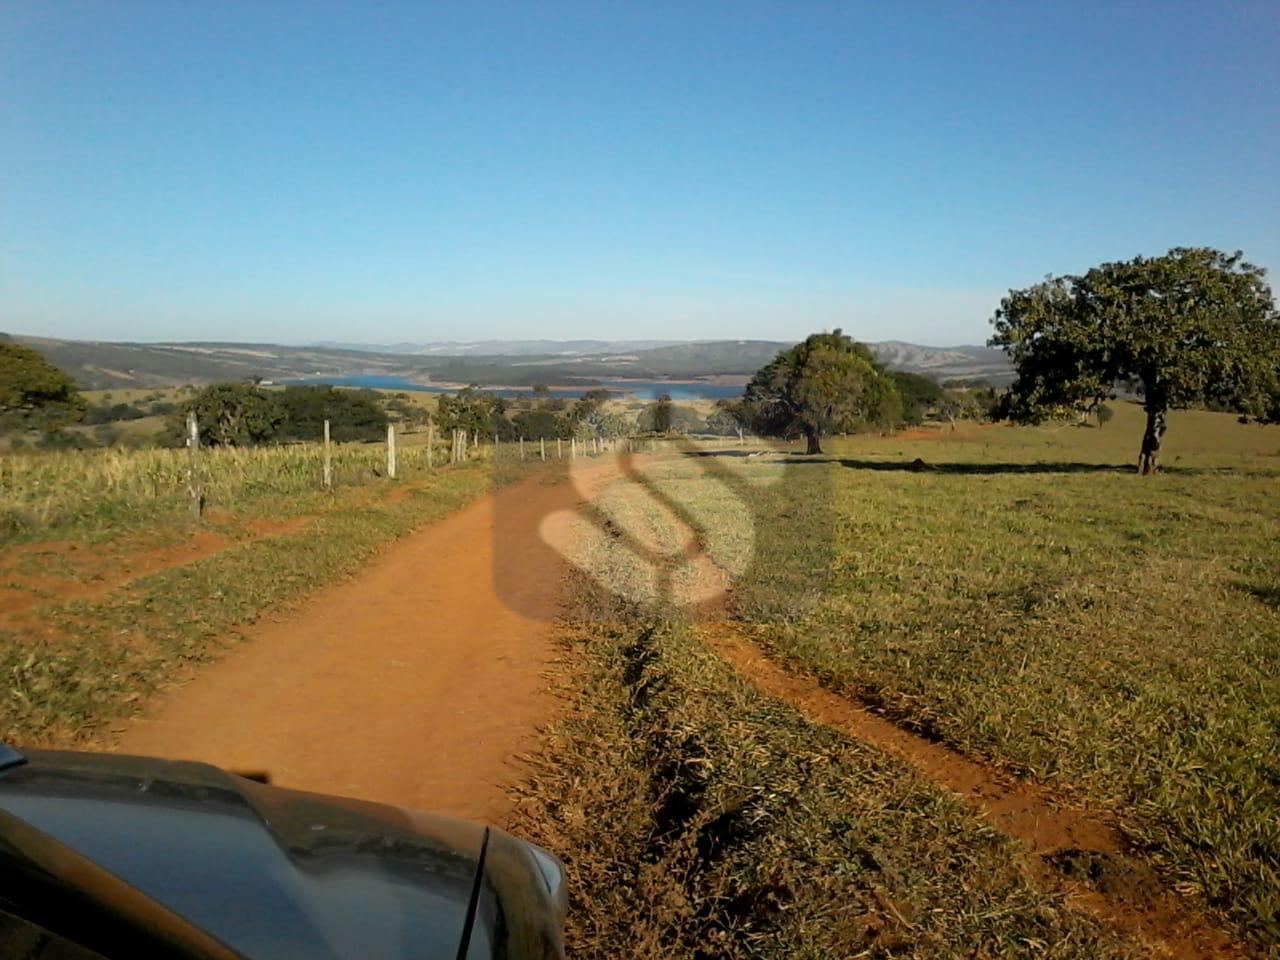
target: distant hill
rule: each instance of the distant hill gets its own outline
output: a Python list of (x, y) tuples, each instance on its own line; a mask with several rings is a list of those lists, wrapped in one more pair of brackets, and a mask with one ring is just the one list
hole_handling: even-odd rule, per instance
[(622, 341), (600, 340), (531, 340), (492, 340), (465, 342), (455, 341), (440, 341), (421, 343), (369, 344), (322, 341), (314, 345), (321, 348), (380, 353), (398, 353), (433, 356), (502, 356), (506, 357), (525, 356), (558, 357), (585, 356), (631, 352), (681, 344), (680, 340), (626, 340)]
[(882, 362), (891, 368), (930, 375), (941, 381), (952, 379), (985, 379), (996, 385), (1003, 386), (1012, 381), (1012, 370), (1004, 351), (983, 346), (929, 347), (898, 341), (887, 341), (870, 345)]
[[(791, 344), (783, 341), (727, 340), (692, 342), (648, 341), (490, 341), (430, 344), (289, 346), (274, 344), (198, 342), (186, 343), (143, 343), (80, 341), (14, 335), (14, 339), (38, 349), (87, 389), (170, 386), (258, 378), (272, 381), (373, 376), (398, 378), (413, 383), (465, 384), (531, 386), (538, 383), (588, 386), (615, 377), (646, 379), (746, 378)], [(1011, 370), (1002, 352), (978, 346), (934, 347), (892, 341), (870, 345), (890, 368), (928, 374), (940, 380), (980, 377), (1000, 386), (1011, 381)]]

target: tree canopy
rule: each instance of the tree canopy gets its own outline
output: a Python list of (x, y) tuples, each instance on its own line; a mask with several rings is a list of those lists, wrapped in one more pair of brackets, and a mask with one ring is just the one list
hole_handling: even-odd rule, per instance
[(36, 350), (5, 339), (0, 339), (0, 428), (55, 430), (62, 425), (83, 419), (87, 406), (72, 378), (50, 362)]
[(742, 398), (736, 399), (722, 399), (717, 401), (713, 410), (707, 419), (706, 424), (708, 431), (718, 435), (737, 435), (741, 441), (745, 429), (750, 428), (750, 420)]
[(246, 446), (270, 441), (276, 439), (276, 432), (285, 416), (276, 398), (263, 389), (240, 383), (221, 383), (206, 387), (190, 400), (185, 409), (196, 413), (201, 444), (216, 446)]
[(517, 435), (529, 440), (550, 439), (569, 436), (570, 428), (568, 420), (557, 416), (551, 409), (535, 408), (518, 412), (512, 419)]
[(668, 433), (673, 429), (675, 408), (672, 398), (669, 394), (664, 393), (659, 395), (653, 403), (644, 408), (639, 417), (640, 429), (657, 433)]
[(472, 385), (453, 395), (441, 394), (438, 400), (437, 419), (442, 431), (464, 430), (468, 435), (479, 434), (487, 436), (498, 435), (504, 439), (511, 435), (510, 422), (505, 418), (506, 403), (503, 399)]
[(1005, 348), (1016, 368), (1017, 378), (1002, 400), (1001, 414), (1017, 421), (1036, 422), (1064, 410), (1089, 410), (1116, 395), (1116, 384), (1130, 382), (1141, 388), (1147, 419), (1138, 468), (1144, 475), (1157, 471), (1168, 409), (1206, 403), (1225, 405), (1247, 416), (1265, 417), (1280, 388), (1280, 322), (1264, 270), (1244, 261), (1241, 253), (1227, 254), (1208, 248), (1175, 248), (1164, 256), (1101, 264), (1084, 274), (1052, 277), (1028, 289), (1009, 291), (993, 318), (995, 333), (988, 345)]
[(890, 375), (901, 397), (904, 421), (911, 424), (917, 424), (923, 421), (926, 413), (942, 404), (947, 396), (941, 385), (933, 378), (923, 374), (900, 371), (891, 371)]
[(707, 426), (694, 407), (674, 403), (669, 394), (662, 394), (653, 402), (641, 409), (637, 415), (636, 424), (638, 430), (645, 433), (670, 434), (687, 434), (702, 432)]
[(888, 423), (901, 415), (901, 399), (893, 382), (868, 348), (839, 331), (814, 334), (781, 354), (755, 374), (745, 390), (744, 405), (757, 434), (787, 437), (801, 435), (807, 439), (807, 454), (821, 453), (821, 438), (832, 432), (850, 432), (871, 423)]
[(323, 421), (330, 420), (331, 438), (336, 442), (377, 440), (385, 435), (388, 418), (374, 391), (339, 389), (323, 386), (290, 386), (276, 396), (283, 416), (277, 435), (280, 439), (315, 440), (323, 437)]

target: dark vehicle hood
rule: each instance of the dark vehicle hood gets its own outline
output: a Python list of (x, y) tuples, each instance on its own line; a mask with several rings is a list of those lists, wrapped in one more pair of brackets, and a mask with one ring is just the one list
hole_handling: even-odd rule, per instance
[[(476, 824), (364, 802), (269, 787), (201, 764), (109, 755), (25, 750), (28, 762), (0, 772), (0, 808), (73, 850), (240, 953), (253, 958), (455, 957), (464, 936), (488, 830)], [(484, 942), (493, 934), (477, 925), (467, 957), (500, 956), (496, 945)], [(480, 913), (493, 914), (497, 897), (481, 892)]]

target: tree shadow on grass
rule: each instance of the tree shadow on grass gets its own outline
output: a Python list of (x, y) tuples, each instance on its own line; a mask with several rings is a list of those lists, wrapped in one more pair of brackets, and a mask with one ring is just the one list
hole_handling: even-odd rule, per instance
[[(1048, 474), (1114, 474), (1139, 475), (1135, 465), (1095, 463), (1071, 461), (1046, 461), (1030, 463), (1006, 462), (928, 462), (921, 459), (910, 461), (882, 461), (834, 458), (830, 461), (851, 469), (891, 472), (898, 471), (960, 475), (1025, 475)], [(1173, 476), (1200, 476), (1245, 474), (1265, 477), (1280, 476), (1280, 471), (1263, 469), (1228, 467), (1195, 467), (1172, 465), (1163, 465), (1158, 473)], [(799, 458), (793, 458), (784, 462), (794, 463), (805, 462)]]
[(1005, 462), (930, 462), (919, 459), (908, 461), (890, 461), (847, 459), (842, 458), (834, 461), (844, 467), (852, 469), (891, 472), (933, 473), (955, 475), (998, 475), (1011, 474), (1022, 475), (1076, 473), (1117, 473), (1136, 474), (1136, 468), (1131, 465), (1103, 464), (1069, 461), (1052, 461), (1029, 463)]
[[(842, 458), (820, 455), (810, 456), (784, 455), (770, 458), (767, 462), (798, 466), (835, 464), (851, 469), (885, 472), (905, 472), (986, 475), (993, 474), (1090, 473), (1136, 473), (1135, 467), (1127, 465), (1074, 462), (1047, 462), (1027, 463), (1005, 462), (929, 462), (918, 458), (914, 460), (878, 460)], [(736, 451), (691, 451), (688, 456), (713, 458), (728, 457), (744, 457), (752, 454)], [(1180, 469), (1173, 472), (1185, 472)]]
[[(959, 462), (951, 461), (931, 462), (919, 458), (912, 460), (879, 460), (844, 458), (823, 455), (809, 456), (784, 454), (774, 456), (765, 461), (795, 466), (836, 464), (850, 469), (883, 472), (907, 472), (958, 475), (1025, 475), (1048, 474), (1137, 474), (1136, 466), (1128, 464), (1091, 463), (1076, 461), (1008, 462)], [(1195, 467), (1164, 465), (1160, 473), (1181, 476), (1217, 475), (1243, 472), (1235, 467)], [(702, 458), (724, 458), (760, 456), (757, 452), (731, 451), (687, 451), (686, 456)], [(1254, 476), (1280, 476), (1280, 471), (1251, 468), (1242, 471)]]
[(1232, 584), (1238, 590), (1275, 609), (1280, 610), (1280, 587), (1241, 583)]

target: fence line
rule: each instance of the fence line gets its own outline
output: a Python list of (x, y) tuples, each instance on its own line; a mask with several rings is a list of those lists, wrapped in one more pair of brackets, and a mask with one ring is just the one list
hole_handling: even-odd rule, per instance
[(333, 485), (332, 480), (332, 463), (331, 440), (330, 419), (325, 419), (323, 425), (323, 463), (322, 482), (325, 490), (331, 490)]
[[(26, 452), (4, 456), (0, 501), (0, 538), (72, 524), (106, 522), (109, 517), (150, 515), (158, 511), (187, 513), (197, 521), (207, 504), (232, 505), (262, 496), (299, 495), (373, 482), (380, 476), (408, 480), (446, 465), (435, 448), (445, 440), (431, 424), (424, 430), (426, 443), (414, 443), (394, 428), (388, 432), (387, 443), (335, 443), (332, 422), (314, 442), (260, 447), (210, 447), (200, 442), (200, 422), (187, 421), (185, 447)], [(567, 450), (562, 438), (541, 438), (536, 457), (562, 460), (625, 451), (636, 453), (663, 451), (667, 445), (649, 437), (604, 438), (570, 436)], [(523, 438), (472, 446), (476, 432), (459, 430), (453, 436), (452, 463), (499, 456), (513, 459), (518, 449), (528, 459)]]
[(200, 447), (197, 414), (193, 409), (187, 416), (187, 434), (186, 441), (188, 452), (188, 489), (192, 519), (198, 521), (202, 518), (203, 494), (200, 474), (199, 451)]

